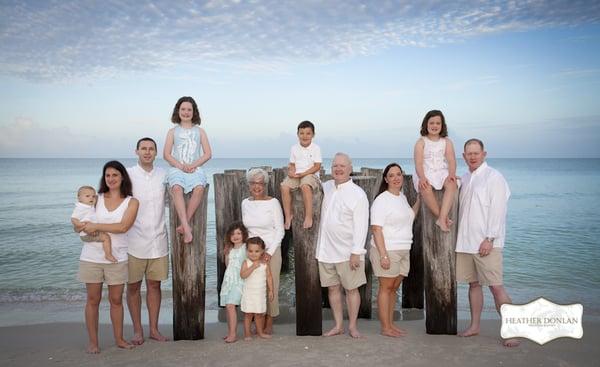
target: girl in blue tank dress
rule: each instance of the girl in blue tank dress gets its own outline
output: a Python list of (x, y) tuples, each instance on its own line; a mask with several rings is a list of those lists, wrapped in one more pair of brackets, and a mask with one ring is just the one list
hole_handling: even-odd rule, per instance
[(236, 306), (240, 305), (242, 296), (242, 292), (244, 281), (240, 275), (242, 264), (246, 259), (246, 245), (245, 243), (248, 238), (248, 231), (242, 222), (234, 222), (227, 230), (224, 240), (224, 257), (226, 269), (221, 287), (220, 296), (220, 306), (226, 307), (227, 320), (228, 326), (228, 334), (224, 337), (225, 343), (234, 343), (237, 339), (237, 315)]
[[(163, 157), (172, 167), (168, 172), (167, 179), (171, 194), (180, 224), (177, 228), (177, 232), (183, 235), (184, 243), (191, 243), (193, 238), (190, 221), (201, 202), (207, 181), (206, 176), (201, 166), (211, 158), (211, 148), (205, 131), (199, 127), (201, 121), (197, 105), (192, 97), (184, 96), (179, 99), (174, 107), (171, 119), (172, 123), (177, 124), (174, 128), (170, 129), (166, 138)], [(184, 194), (192, 192), (187, 208), (185, 207)]]

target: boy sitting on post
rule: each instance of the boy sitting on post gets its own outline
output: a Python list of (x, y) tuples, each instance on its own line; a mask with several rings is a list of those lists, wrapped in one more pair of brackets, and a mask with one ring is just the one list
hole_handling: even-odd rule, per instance
[(312, 227), (313, 220), (312, 205), (312, 190), (318, 188), (320, 184), (319, 173), (321, 167), (322, 159), (320, 148), (312, 142), (315, 132), (314, 124), (309, 121), (302, 121), (297, 128), (297, 132), (299, 143), (292, 146), (288, 168), (288, 175), (281, 184), (281, 189), (284, 213), (285, 217), (285, 229), (290, 229), (292, 218), (292, 202), (291, 191), (300, 187), (303, 199), (305, 218), (304, 216), (303, 228), (307, 229)]

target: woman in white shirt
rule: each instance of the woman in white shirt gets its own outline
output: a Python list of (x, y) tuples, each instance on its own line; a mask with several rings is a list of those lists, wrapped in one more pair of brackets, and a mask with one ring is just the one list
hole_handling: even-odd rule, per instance
[(132, 197), (132, 184), (125, 168), (119, 161), (108, 161), (103, 168), (103, 175), (100, 181), (99, 195), (96, 207), (97, 223), (87, 222), (74, 226), (77, 232), (84, 231), (89, 234), (98, 231), (110, 233), (112, 245), (112, 251), (118, 262), (112, 263), (105, 259), (101, 243), (85, 242), (81, 252), (78, 276), (81, 281), (86, 284), (87, 298), (85, 309), (85, 318), (89, 341), (87, 352), (95, 354), (100, 352), (98, 341), (99, 306), (102, 295), (103, 283), (107, 283), (110, 306), (110, 313), (116, 345), (120, 348), (129, 349), (135, 347), (123, 338), (123, 313), (122, 296), (125, 284), (128, 278), (128, 261), (126, 233), (133, 224), (136, 218), (139, 205), (138, 201)]
[(410, 250), (412, 242), (412, 232), (413, 222), (419, 207), (419, 200), (411, 207), (402, 192), (404, 178), (402, 168), (397, 163), (391, 163), (383, 170), (383, 178), (378, 193), (371, 207), (371, 231), (372, 229), (370, 259), (374, 273), (379, 278), (379, 288), (377, 297), (379, 318), (381, 325), (381, 334), (385, 336), (396, 337), (404, 336), (406, 332), (393, 324), (393, 317), (398, 289), (404, 277), (408, 275), (410, 264)]
[(264, 254), (264, 260), (269, 264), (273, 279), (273, 286), (274, 300), (267, 302), (267, 312), (265, 320), (265, 327), (264, 332), (268, 334), (272, 333), (273, 318), (279, 315), (278, 293), (279, 289), (279, 280), (281, 268), (281, 242), (285, 234), (284, 227), (284, 220), (281, 205), (277, 199), (267, 196), (266, 187), (269, 178), (268, 173), (264, 170), (259, 168), (249, 169), (246, 176), (249, 187), (250, 197), (243, 200), (242, 205), (242, 219), (249, 232), (249, 237), (259, 236), (266, 244), (266, 250)]

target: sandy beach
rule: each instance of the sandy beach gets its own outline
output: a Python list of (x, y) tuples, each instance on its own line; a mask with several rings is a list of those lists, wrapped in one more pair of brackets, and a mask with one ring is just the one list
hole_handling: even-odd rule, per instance
[[(524, 339), (519, 348), (508, 349), (501, 345), (499, 335), (500, 320), (484, 320), (481, 335), (469, 338), (429, 335), (424, 332), (424, 320), (399, 322), (409, 333), (407, 337), (396, 339), (378, 335), (379, 322), (359, 320), (359, 325), (365, 337), (356, 341), (346, 335), (333, 337), (296, 337), (294, 324), (276, 325), (276, 333), (272, 340), (239, 341), (232, 344), (225, 344), (221, 339), (226, 329), (225, 323), (212, 323), (206, 325), (205, 339), (200, 341), (182, 341), (162, 343), (149, 341), (133, 350), (121, 350), (113, 346), (112, 331), (109, 324), (100, 325), (100, 340), (102, 351), (100, 355), (89, 355), (84, 352), (87, 336), (83, 323), (57, 323), (0, 328), (1, 366), (246, 366), (294, 366), (375, 365), (428, 366), (443, 362), (445, 366), (597, 366), (600, 359), (600, 351), (597, 347), (597, 341), (600, 337), (600, 321), (584, 321), (584, 337), (579, 340), (565, 338), (553, 341), (543, 346)], [(162, 326), (164, 333), (171, 336), (171, 325)], [(467, 321), (460, 320), (459, 329), (465, 328)], [(331, 327), (331, 321), (324, 321), (324, 328)], [(125, 335), (131, 338), (131, 330), (129, 326)]]

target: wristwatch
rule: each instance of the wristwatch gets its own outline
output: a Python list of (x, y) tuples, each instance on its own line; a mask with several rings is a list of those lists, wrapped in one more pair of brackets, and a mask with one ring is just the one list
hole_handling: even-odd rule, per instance
[(495, 239), (494, 237), (487, 237), (484, 239), (491, 243), (493, 243)]

